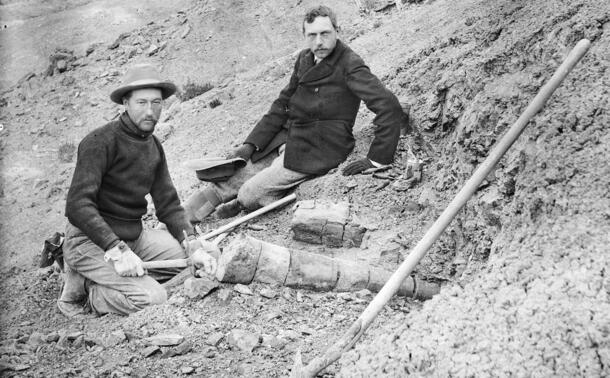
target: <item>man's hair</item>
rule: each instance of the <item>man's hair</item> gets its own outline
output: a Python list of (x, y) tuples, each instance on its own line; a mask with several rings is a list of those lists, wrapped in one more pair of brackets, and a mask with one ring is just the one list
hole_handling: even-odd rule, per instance
[(329, 17), (330, 20), (335, 30), (339, 32), (339, 28), (337, 23), (337, 19), (336, 15), (334, 11), (328, 7), (323, 5), (319, 5), (319, 6), (312, 8), (305, 14), (303, 22), (303, 33), (305, 33), (305, 23), (310, 23), (314, 22), (315, 18), (320, 17)]
[(129, 101), (132, 96), (133, 92), (133, 90), (128, 92), (123, 96), (122, 100), (123, 104), (125, 101)]

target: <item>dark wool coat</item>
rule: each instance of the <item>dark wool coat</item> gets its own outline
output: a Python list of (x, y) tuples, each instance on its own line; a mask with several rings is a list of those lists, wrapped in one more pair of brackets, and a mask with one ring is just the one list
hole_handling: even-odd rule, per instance
[(384, 164), (392, 163), (400, 133), (400, 128), (406, 118), (397, 99), (368, 68), (360, 57), (347, 46), (338, 40), (335, 48), (331, 54), (316, 65), (313, 54), (309, 49), (301, 51), (297, 59), (289, 84), (282, 90), (266, 115), (260, 120), (245, 141), (256, 146), (258, 151), (252, 156), (252, 161), (257, 161), (282, 144), (286, 143), (284, 162), (285, 167), (298, 172), (310, 174), (324, 174), (344, 161), (353, 149), (355, 142), (352, 131), (361, 100), (376, 114), (374, 121), (376, 126), (375, 135), (367, 156), (370, 160)]

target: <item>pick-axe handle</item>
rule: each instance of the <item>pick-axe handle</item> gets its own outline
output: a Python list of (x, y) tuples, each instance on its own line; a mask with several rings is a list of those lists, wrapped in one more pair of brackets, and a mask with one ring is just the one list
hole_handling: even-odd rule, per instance
[(143, 269), (152, 269), (175, 268), (185, 268), (191, 265), (191, 260), (187, 258), (188, 259), (173, 259), (167, 260), (147, 261), (142, 263)]

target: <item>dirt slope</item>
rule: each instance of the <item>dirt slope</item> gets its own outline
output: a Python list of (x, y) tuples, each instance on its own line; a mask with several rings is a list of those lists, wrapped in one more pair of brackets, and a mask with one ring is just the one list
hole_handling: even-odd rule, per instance
[[(505, 158), (499, 168), (449, 230), (458, 257), (467, 261), (489, 254), (486, 266), (470, 284), (448, 288), (419, 311), (383, 324), (367, 340), (342, 360), (341, 376), (530, 376), (607, 376), (610, 372), (610, 282), (607, 274), (610, 264), (606, 246), (610, 239), (609, 167), (606, 158), (610, 140), (606, 127), (609, 121), (608, 60), (610, 5), (590, 2), (547, 2), (545, 8), (529, 2), (502, 2), (490, 12), (485, 2), (473, 1), (451, 6), (452, 18), (442, 28), (441, 38), (421, 51), (420, 59), (392, 60), (398, 71), (393, 80), (412, 79), (404, 88), (418, 99), (422, 128), (432, 131), (440, 142), (435, 189), (444, 194), (454, 193), (504, 129), (513, 122), (542, 83), (547, 79), (579, 38), (593, 39), (593, 47)], [(420, 19), (434, 17), (438, 10), (420, 8)]]
[[(335, 172), (298, 188), (298, 198), (326, 197), (349, 200), (363, 213), (372, 232), (362, 248), (342, 250), (303, 245), (290, 239), (288, 208), (240, 227), (241, 231), (272, 242), (329, 254), (348, 253), (371, 262), (384, 250), (404, 255), (418, 240), (507, 127), (512, 123), (580, 37), (594, 41), (590, 52), (570, 76), (416, 270), (419, 276), (444, 283), (442, 294), (427, 304), (401, 299), (394, 300), (362, 344), (328, 372), (345, 376), (370, 375), (504, 375), (511, 371), (518, 375), (608, 375), (609, 358), (607, 246), (610, 214), (608, 152), (608, 35), (610, 6), (600, 1), (550, 1), (541, 6), (523, 1), (438, 1), (359, 14), (351, 1), (334, 4), (343, 27), (341, 38), (349, 43), (402, 101), (411, 104), (414, 124), (422, 131), (426, 144), (413, 144), (412, 137), (401, 138), (395, 166), (384, 179), (365, 176), (346, 178)], [(361, 312), (371, 297), (365, 294), (324, 294), (254, 285), (252, 295), (237, 293), (230, 284), (201, 301), (188, 300), (181, 288), (172, 292), (168, 303), (125, 318), (110, 316), (68, 322), (53, 306), (61, 281), (57, 273), (35, 270), (42, 239), (63, 228), (65, 199), (74, 166), (75, 146), (86, 133), (113, 118), (120, 109), (106, 98), (130, 63), (149, 61), (161, 66), (165, 75), (181, 85), (210, 83), (215, 89), (189, 100), (170, 99), (156, 133), (163, 140), (172, 175), (182, 199), (200, 185), (192, 174), (179, 164), (185, 159), (220, 155), (241, 141), (287, 81), (300, 40), (299, 17), (314, 1), (286, 2), (209, 1), (180, 3), (171, 9), (166, 2), (153, 2), (133, 24), (95, 24), (98, 37), (85, 44), (62, 30), (78, 30), (80, 23), (45, 29), (56, 45), (44, 44), (46, 56), (58, 46), (72, 50), (66, 71), (44, 76), (45, 65), (20, 65), (18, 69), (36, 74), (3, 91), (1, 100), (0, 265), (1, 272), (0, 363), (6, 374), (33, 376), (64, 375), (125, 375), (278, 376), (288, 374), (296, 348), (302, 348), (304, 361), (323, 351)], [(170, 347), (148, 357), (146, 337), (170, 332), (183, 334), (193, 349), (174, 356)], [(423, 183), (405, 191), (403, 177), (409, 143), (424, 161)], [(371, 114), (363, 107), (355, 128), (358, 141), (354, 156), (365, 154), (372, 136)], [(235, 330), (248, 331), (261, 341), (253, 350), (243, 350), (228, 336)], [(94, 6), (86, 2), (74, 2), (68, 13)], [(218, 343), (208, 341), (218, 333), (223, 336)]]

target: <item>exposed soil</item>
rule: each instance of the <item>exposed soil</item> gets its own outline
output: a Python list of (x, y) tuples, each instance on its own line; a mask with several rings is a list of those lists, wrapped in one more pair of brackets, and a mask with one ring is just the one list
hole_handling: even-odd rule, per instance
[[(396, 297), (354, 349), (326, 371), (327, 376), (606, 376), (610, 375), (610, 293), (608, 245), (610, 241), (609, 88), (610, 5), (605, 2), (549, 0), (543, 4), (525, 1), (440, 0), (383, 7), (382, 2), (363, 1), (370, 11), (359, 13), (352, 1), (336, 4), (343, 38), (402, 101), (411, 105), (412, 122), (422, 132), (424, 143), (402, 136), (394, 168), (379, 179), (368, 175), (346, 178), (335, 172), (302, 185), (296, 192), (299, 200), (324, 197), (352, 202), (369, 229), (362, 247), (347, 249), (308, 245), (292, 240), (289, 227), (292, 212), (289, 207), (257, 218), (237, 230), (266, 241), (393, 268), (425, 232), (500, 137), (515, 120), (581, 37), (590, 39), (593, 46), (416, 269), (416, 276), (443, 284), (442, 293), (426, 303)], [(107, 98), (129, 64), (146, 61), (156, 64), (182, 88), (179, 98), (169, 99), (156, 132), (163, 142), (174, 182), (183, 199), (200, 186), (193, 173), (181, 166), (182, 160), (219, 155), (241, 142), (287, 81), (301, 43), (300, 16), (314, 1), (272, 2), (213, 1), (91, 2), (1, 2), (3, 28), (0, 32), (3, 68), (0, 119), (1, 178), (0, 185), (0, 271), (1, 275), (0, 368), (6, 376), (286, 376), (299, 348), (305, 362), (322, 352), (345, 331), (373, 297), (368, 293), (320, 293), (252, 284), (251, 295), (226, 284), (202, 300), (189, 300), (181, 287), (171, 291), (169, 302), (127, 317), (109, 316), (73, 320), (63, 317), (54, 306), (62, 276), (51, 269), (37, 269), (42, 240), (63, 229), (65, 198), (73, 172), (76, 146), (86, 133), (110, 120), (121, 110)], [(372, 114), (363, 107), (357, 120), (355, 157), (365, 153), (373, 136)], [(405, 179), (408, 146), (423, 160), (423, 181), (409, 189)], [(180, 348), (163, 347), (151, 354), (147, 337), (179, 333), (186, 341)], [(213, 90), (187, 100), (186, 84), (213, 85)], [(211, 229), (228, 222), (215, 220), (206, 226)], [(152, 213), (146, 223), (155, 226)]]

